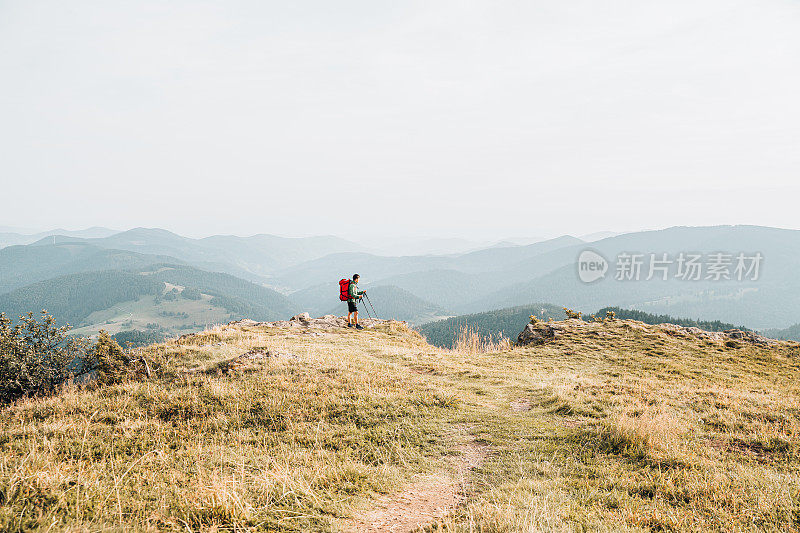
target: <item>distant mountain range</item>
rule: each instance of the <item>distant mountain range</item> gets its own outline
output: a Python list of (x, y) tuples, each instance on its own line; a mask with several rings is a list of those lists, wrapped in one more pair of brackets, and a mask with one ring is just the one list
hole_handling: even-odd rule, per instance
[(0, 249), (0, 294), (33, 283), (69, 274), (106, 270), (126, 270), (164, 262), (183, 263), (172, 256), (146, 254), (114, 249), (109, 249), (79, 241), (53, 245), (40, 241), (36, 244), (24, 246), (12, 246)]
[(245, 237), (219, 235), (200, 239), (187, 238), (165, 230), (156, 228), (136, 228), (100, 238), (82, 238), (74, 236), (49, 236), (33, 243), (34, 245), (87, 244), (106, 249), (120, 250), (144, 254), (172, 257), (188, 264), (204, 269), (225, 272), (259, 282), (265, 282), (275, 270), (313, 260), (333, 253), (357, 251), (364, 249), (361, 245), (331, 236), (299, 238), (287, 238), (270, 235), (257, 235)]
[(533, 301), (548, 301), (579, 309), (594, 309), (610, 305), (643, 310), (651, 313), (720, 320), (758, 329), (773, 327), (786, 327), (797, 322), (800, 315), (800, 279), (796, 274), (800, 265), (800, 231), (749, 226), (720, 226), (695, 228), (680, 227), (663, 230), (626, 234), (592, 243), (591, 247), (610, 261), (622, 254), (665, 254), (674, 259), (682, 252), (703, 254), (706, 258), (716, 253), (735, 255), (740, 252), (761, 254), (764, 260), (757, 280), (708, 280), (706, 271), (698, 281), (680, 280), (671, 275), (666, 282), (657, 277), (650, 281), (643, 281), (649, 273), (645, 270), (640, 281), (617, 280), (613, 269), (603, 280), (589, 284), (581, 282), (577, 275), (576, 259), (586, 245), (570, 246), (546, 253), (529, 263), (532, 271), (546, 265), (557, 265), (548, 272), (530, 276), (528, 280), (509, 283), (454, 310), (460, 313), (478, 312), (486, 309), (511, 307)]
[[(439, 318), (530, 305), (534, 302), (548, 302), (585, 311), (613, 305), (652, 313), (737, 323), (754, 329), (787, 328), (800, 322), (800, 281), (795, 274), (800, 266), (800, 235), (799, 231), (753, 226), (716, 226), (708, 227), (681, 227), (608, 236), (593, 233), (594, 243), (567, 236), (524, 245), (494, 243), (481, 249), (452, 253), (453, 247), (467, 246), (469, 242), (443, 240), (440, 254), (378, 255), (362, 244), (331, 236), (294, 238), (260, 235), (245, 237), (219, 235), (195, 240), (158, 228), (138, 228), (121, 232), (100, 228), (56, 234), (49, 232), (24, 237), (32, 242), (0, 248), (0, 311), (14, 313), (46, 307), (51, 311), (60, 310), (72, 322), (87, 327), (120, 318), (110, 310), (128, 308), (128, 322), (137, 323), (136, 313), (170, 322), (172, 329), (211, 320), (224, 320), (231, 316), (278, 317), (304, 310), (316, 315), (346, 309), (338, 299), (338, 279), (361, 273), (363, 288), (368, 290), (380, 314), (420, 324)], [(714, 280), (703, 276), (694, 282), (678, 279), (671, 273), (665, 282), (657, 278), (647, 281), (646, 265), (640, 281), (616, 280), (615, 264), (621, 254), (676, 258), (681, 253), (697, 253), (707, 259), (713, 254), (759, 253), (763, 258), (758, 280)], [(603, 279), (590, 283), (581, 282), (577, 273), (577, 257), (588, 248), (606, 260), (608, 271)], [(199, 298), (162, 299), (175, 287), (190, 288), (186, 295)], [(158, 272), (149, 279), (163, 283), (157, 288), (138, 283), (144, 272)], [(184, 317), (180, 324), (159, 314)], [(73, 303), (78, 298), (92, 302), (88, 307)], [(435, 252), (436, 240), (425, 242)], [(129, 293), (124, 290), (126, 285), (138, 288)]]
[(29, 233), (20, 231), (16, 228), (4, 227), (0, 227), (0, 248), (13, 245), (26, 245), (54, 235), (81, 238), (102, 238), (110, 236), (118, 232), (114, 230), (102, 227), (93, 227), (81, 230), (66, 230), (60, 228), (43, 232), (33, 232)]

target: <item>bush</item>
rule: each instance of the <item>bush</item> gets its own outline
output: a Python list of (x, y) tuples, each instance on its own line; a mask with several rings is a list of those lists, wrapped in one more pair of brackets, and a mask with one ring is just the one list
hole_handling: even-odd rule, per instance
[(54, 393), (75, 374), (82, 373), (85, 362), (86, 341), (68, 336), (68, 326), (56, 327), (54, 318), (43, 311), (41, 320), (37, 320), (32, 313), (20, 318), (19, 323), (13, 324), (11, 319), (0, 313), (0, 402), (7, 403), (26, 396), (40, 396)]
[(88, 371), (95, 371), (95, 383), (102, 385), (107, 385), (121, 382), (123, 378), (126, 374), (129, 361), (124, 351), (116, 341), (110, 337), (107, 332), (101, 331), (97, 342), (86, 355), (84, 359), (84, 365)]
[(56, 327), (54, 318), (43, 311), (40, 321), (31, 312), (16, 324), (0, 312), (0, 404), (8, 403), (23, 397), (52, 395), (73, 378), (90, 375), (94, 383), (101, 385), (118, 383), (128, 376), (150, 375), (150, 368), (145, 360), (140, 357), (133, 361), (113, 338), (102, 330), (96, 343), (92, 345), (87, 339), (68, 336), (69, 326)]

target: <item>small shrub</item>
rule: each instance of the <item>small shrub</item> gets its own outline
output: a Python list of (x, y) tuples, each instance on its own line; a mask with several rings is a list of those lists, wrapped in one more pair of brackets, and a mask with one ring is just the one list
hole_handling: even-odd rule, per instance
[(124, 351), (116, 341), (109, 336), (107, 332), (101, 331), (97, 342), (86, 355), (84, 365), (95, 372), (95, 383), (102, 385), (107, 385), (121, 382), (123, 378), (126, 374), (129, 361)]
[(571, 309), (564, 307), (563, 309), (568, 319), (581, 319), (582, 314), (581, 312), (577, 312)]
[(42, 311), (41, 319), (37, 320), (32, 313), (20, 318), (18, 324), (13, 324), (11, 319), (0, 313), (0, 402), (7, 403), (22, 397), (47, 395), (53, 393), (75, 374), (80, 373), (85, 362), (86, 341), (67, 336), (68, 326), (57, 327), (53, 317)]

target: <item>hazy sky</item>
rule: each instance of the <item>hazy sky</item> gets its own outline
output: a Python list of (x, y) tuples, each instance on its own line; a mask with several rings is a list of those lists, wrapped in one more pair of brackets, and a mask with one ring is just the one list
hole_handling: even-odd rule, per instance
[(168, 1), (0, 1), (0, 225), (37, 227), (158, 226), (194, 236), (219, 233), (450, 235), (481, 238), (640, 229), (682, 224), (748, 223), (800, 228), (800, 0), (462, 1)]

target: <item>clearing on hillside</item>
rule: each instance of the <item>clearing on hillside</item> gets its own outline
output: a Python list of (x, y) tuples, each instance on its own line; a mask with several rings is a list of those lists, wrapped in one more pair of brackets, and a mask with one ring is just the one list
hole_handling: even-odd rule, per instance
[(706, 336), (686, 329), (619, 320), (591, 323), (570, 320), (555, 323), (560, 333), (544, 344), (489, 353), (455, 351), (433, 347), (402, 323), (364, 320), (364, 332), (341, 327), (341, 318), (299, 319), (273, 323), (241, 321), (136, 351), (154, 369), (152, 378), (104, 387), (71, 388), (57, 397), (24, 400), (0, 410), (0, 530), (124, 530), (407, 531), (425, 528), (429, 531), (783, 531), (800, 529), (800, 350), (797, 343), (754, 344), (749, 340)]

